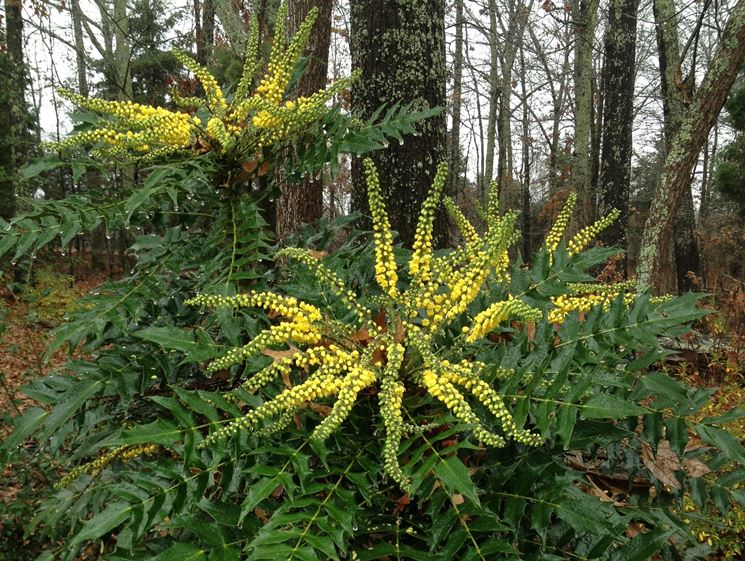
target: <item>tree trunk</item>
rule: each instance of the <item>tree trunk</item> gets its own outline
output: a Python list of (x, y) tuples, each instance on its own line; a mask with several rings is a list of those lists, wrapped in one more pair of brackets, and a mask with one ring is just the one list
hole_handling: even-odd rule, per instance
[(133, 89), (130, 63), (131, 49), (129, 42), (129, 18), (126, 11), (127, 5), (127, 0), (114, 0), (114, 65), (117, 94), (117, 99), (127, 99), (131, 100), (133, 96)]
[(5, 10), (5, 52), (0, 52), (0, 56), (5, 59), (1, 69), (3, 73), (4, 91), (0, 93), (0, 104), (5, 105), (2, 109), (4, 126), (0, 127), (0, 131), (3, 153), (0, 160), (0, 202), (0, 218), (11, 219), (15, 212), (15, 186), (18, 169), (25, 164), (28, 156), (28, 116), (25, 98), (26, 75), (23, 48), (23, 31), (22, 8), (20, 0), (5, 0), (4, 6)]
[(589, 222), (593, 213), (594, 202), (592, 198), (590, 144), (592, 121), (593, 48), (599, 0), (575, 0), (573, 6), (575, 32), (576, 36), (574, 80), (575, 86), (575, 130), (572, 179), (579, 201), (579, 220), (573, 224), (577, 227), (581, 227)]
[(72, 19), (77, 71), (78, 81), (78, 93), (85, 97), (89, 97), (89, 89), (87, 77), (86, 50), (84, 40), (82, 22), (83, 15), (80, 6), (80, 0), (72, 0), (71, 9), (71, 15)]
[(672, 242), (672, 233), (675, 217), (690, 181), (690, 176), (699, 153), (719, 115), (745, 56), (745, 0), (738, 0), (723, 33), (718, 49), (695, 96), (671, 142), (661, 179), (652, 202), (641, 245), (637, 285), (640, 290), (653, 285), (659, 290), (658, 280), (666, 263), (664, 259)]
[[(619, 219), (600, 235), (605, 245), (626, 248), (628, 225), (632, 146), (633, 100), (635, 72), (636, 29), (639, 0), (611, 0), (605, 40), (605, 62), (602, 88), (604, 95), (602, 138), (602, 152), (598, 185), (598, 213), (601, 217), (615, 208), (621, 212)], [(626, 273), (624, 264), (622, 273)]]
[[(415, 107), (445, 106), (445, 64), (444, 1), (404, 0), (393, 2), (386, 0), (351, 0), (351, 43), (352, 67), (362, 71), (362, 77), (352, 89), (352, 104), (366, 119), (382, 104), (413, 103)], [(371, 154), (379, 173), (392, 227), (406, 245), (412, 245), (421, 204), (430, 188), (438, 163), (446, 158), (446, 138), (445, 115), (441, 113), (418, 125), (419, 136), (406, 137), (404, 145), (397, 144)], [(357, 159), (353, 164), (353, 208), (369, 216), (366, 189), (361, 162)], [(447, 244), (447, 229), (443, 214), (439, 215), (435, 225), (435, 244)]]
[(510, 15), (506, 35), (504, 54), (502, 62), (502, 73), (500, 87), (499, 122), (499, 143), (498, 174), (500, 190), (500, 203), (504, 209), (520, 208), (519, 188), (515, 188), (513, 165), (511, 120), (512, 114), (511, 105), (513, 82), (513, 69), (518, 50), (522, 43), (525, 26), (533, 5), (533, 0), (529, 0), (525, 6), (513, 0), (509, 6)]
[(494, 156), (496, 141), (500, 88), (498, 68), (498, 59), (499, 55), (498, 46), (499, 31), (497, 27), (497, 7), (496, 0), (489, 0), (489, 31), (488, 38), (490, 50), (489, 83), (489, 109), (487, 119), (484, 183), (484, 203), (486, 203), (486, 193), (488, 184), (494, 178)]
[[(314, 6), (318, 8), (319, 13), (306, 49), (306, 53), (310, 59), (306, 70), (299, 83), (297, 92), (299, 96), (309, 96), (326, 86), (331, 29), (332, 2), (328, 0), (291, 0), (288, 5), (289, 13), (288, 37), (294, 35), (309, 12)], [(280, 240), (297, 232), (303, 223), (313, 223), (323, 216), (323, 177), (308, 177), (297, 183), (280, 182), (281, 194), (277, 201), (276, 209), (277, 217), (277, 235)]]
[(454, 53), (453, 58), (453, 77), (452, 112), (452, 124), (448, 144), (448, 156), (449, 166), (447, 190), (451, 195), (457, 195), (460, 172), (459, 166), (461, 156), (460, 147), (460, 137), (462, 102), (462, 78), (464, 57), (463, 56), (463, 29), (464, 25), (463, 0), (456, 0)]
[(531, 216), (530, 183), (531, 154), (532, 140), (530, 134), (529, 107), (529, 95), (527, 89), (524, 49), (521, 44), (520, 53), (521, 68), (520, 77), (522, 100), (522, 166), (521, 189), (521, 214), (520, 227), (522, 239), (521, 247), (522, 257), (525, 263), (530, 263), (532, 255), (531, 240)]

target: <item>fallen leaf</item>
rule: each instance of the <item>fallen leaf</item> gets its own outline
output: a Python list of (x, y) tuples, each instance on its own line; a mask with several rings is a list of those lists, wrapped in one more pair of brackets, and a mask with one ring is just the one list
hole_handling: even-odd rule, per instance
[(638, 522), (632, 522), (626, 529), (626, 533), (627, 537), (632, 539), (641, 534), (644, 533), (645, 527), (642, 523)]
[(656, 458), (654, 455), (650, 444), (642, 440), (641, 458), (646, 468), (661, 482), (669, 487), (679, 489), (682, 487), (675, 476), (675, 472), (681, 470), (682, 466), (678, 457), (670, 447), (669, 441), (662, 439), (658, 444)]
[(461, 505), (465, 502), (465, 498), (460, 494), (453, 494), (455, 495), (451, 495), (450, 500), (451, 498), (451, 503), (455, 506)]
[(683, 462), (683, 466), (690, 477), (696, 478), (711, 472), (711, 470), (703, 461), (696, 459), (685, 458)]
[(352, 341), (356, 341), (362, 343), (366, 343), (370, 340), (370, 336), (367, 328), (363, 325), (354, 333), (350, 337)]
[(394, 343), (400, 343), (404, 340), (405, 336), (405, 332), (401, 318), (396, 318), (396, 327), (394, 335)]

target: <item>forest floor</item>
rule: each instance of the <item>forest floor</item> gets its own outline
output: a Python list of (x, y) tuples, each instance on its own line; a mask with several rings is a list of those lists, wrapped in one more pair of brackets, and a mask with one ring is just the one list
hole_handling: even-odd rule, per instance
[[(51, 330), (57, 326), (76, 299), (90, 292), (106, 280), (106, 274), (85, 273), (79, 278), (69, 275), (52, 275), (47, 272), (41, 278), (41, 283), (25, 295), (15, 295), (6, 286), (0, 286), (0, 412), (20, 413), (33, 404), (19, 389), (25, 384), (34, 379), (48, 374), (64, 365), (68, 349), (62, 348), (47, 359), (45, 355)], [(0, 440), (6, 437), (7, 428), (0, 423)]]

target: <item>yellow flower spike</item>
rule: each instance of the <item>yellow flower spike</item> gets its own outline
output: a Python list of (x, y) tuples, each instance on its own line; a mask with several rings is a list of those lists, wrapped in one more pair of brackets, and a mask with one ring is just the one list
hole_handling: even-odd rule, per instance
[(452, 369), (445, 375), (448, 380), (467, 389), (484, 405), (501, 424), (504, 434), (517, 442), (527, 445), (536, 446), (541, 443), (541, 435), (523, 429), (519, 429), (515, 424), (512, 416), (506, 408), (502, 399), (492, 387), (472, 372), (470, 368), (465, 369), (457, 365), (450, 365)]
[(317, 373), (304, 382), (284, 391), (274, 399), (251, 411), (243, 417), (237, 418), (227, 425), (211, 434), (199, 444), (201, 449), (215, 442), (235, 435), (243, 430), (255, 427), (258, 422), (289, 410), (294, 410), (303, 406), (306, 402), (334, 395), (340, 391), (342, 380), (326, 372)]
[(204, 89), (207, 100), (207, 104), (214, 115), (219, 116), (224, 115), (228, 108), (228, 106), (222, 91), (215, 78), (209, 71), (185, 53), (178, 49), (174, 49), (173, 53), (175, 58), (185, 67), (195, 75)]
[(410, 489), (410, 482), (401, 469), (398, 459), (398, 451), (403, 432), (404, 423), (401, 411), (403, 396), (405, 392), (405, 387), (399, 380), (399, 373), (404, 357), (404, 347), (398, 343), (391, 343), (387, 349), (388, 361), (381, 378), (381, 387), (379, 395), (379, 403), (381, 415), (386, 431), (386, 436), (383, 453), (384, 469), (406, 492)]
[(420, 284), (427, 284), (430, 280), (432, 253), (432, 239), (435, 214), (446, 179), (448, 167), (446, 163), (441, 163), (438, 167), (432, 186), (422, 206), (413, 244), (413, 253), (409, 265), (409, 273), (418, 280)]
[(386, 211), (381, 191), (379, 179), (374, 163), (369, 158), (364, 160), (365, 175), (367, 184), (369, 205), (372, 217), (374, 242), (376, 258), (375, 274), (378, 284), (388, 296), (394, 299), (398, 297), (397, 283), (398, 278), (393, 250), (393, 243), (390, 224)]
[(499, 186), (497, 180), (490, 180), (487, 196), (487, 208), (484, 215), (485, 221), (489, 230), (498, 228), (500, 222), (499, 209), (500, 211), (499, 196)]
[(512, 318), (518, 318), (527, 321), (539, 321), (542, 317), (542, 312), (517, 299), (512, 299), (495, 303), (475, 317), (469, 330), (466, 340), (472, 343), (479, 339), (484, 337), (505, 320)]
[(117, 448), (90, 462), (74, 468), (57, 483), (54, 485), (55, 489), (60, 489), (68, 485), (78, 477), (82, 475), (88, 475), (95, 477), (99, 474), (116, 460), (121, 460), (125, 462), (141, 455), (152, 454), (157, 451), (158, 446), (151, 444), (144, 444), (142, 445), (125, 445)]
[(506, 444), (504, 438), (485, 429), (463, 396), (447, 378), (439, 375), (434, 370), (426, 370), (422, 376), (422, 381), (429, 394), (441, 401), (460, 421), (470, 425), (475, 436), (481, 441), (488, 445), (495, 447), (502, 447)]
[(443, 201), (446, 210), (460, 232), (467, 244), (476, 244), (480, 242), (480, 237), (471, 223), (450, 197), (444, 197)]
[(359, 304), (356, 294), (352, 291), (347, 289), (341, 279), (332, 271), (324, 266), (320, 260), (310, 255), (307, 250), (298, 248), (285, 248), (277, 253), (277, 258), (287, 257), (298, 261), (307, 266), (320, 282), (328, 287), (350, 310), (355, 312), (360, 321), (368, 321), (372, 316), (372, 311)]
[(566, 202), (559, 214), (554, 224), (545, 239), (544, 246), (547, 252), (551, 253), (555, 251), (564, 235), (577, 200), (577, 196), (575, 192), (571, 192), (568, 197)]
[(249, 22), (249, 27), (246, 50), (244, 57), (244, 61), (242, 73), (234, 97), (234, 103), (244, 100), (252, 87), (254, 78), (260, 67), (261, 63), (259, 56), (260, 28), (255, 13), (252, 13)]
[(567, 246), (570, 255), (576, 254), (584, 250), (595, 237), (619, 218), (620, 214), (620, 210), (614, 209), (612, 211), (589, 226), (585, 227), (579, 232), (568, 242)]
[(377, 377), (374, 371), (363, 367), (358, 366), (351, 369), (341, 383), (337, 399), (330, 415), (323, 420), (315, 429), (312, 438), (319, 440), (323, 440), (336, 430), (347, 417), (356, 401), (358, 393), (368, 387), (377, 381)]

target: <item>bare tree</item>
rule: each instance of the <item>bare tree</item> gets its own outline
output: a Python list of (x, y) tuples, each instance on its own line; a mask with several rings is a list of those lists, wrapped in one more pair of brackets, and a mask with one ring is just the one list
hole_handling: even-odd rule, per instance
[(641, 245), (637, 284), (638, 288), (643, 289), (653, 285), (658, 291), (662, 270), (670, 265), (671, 246), (675, 217), (690, 181), (690, 176), (701, 149), (718, 117), (745, 56), (745, 0), (738, 0), (731, 13), (721, 38), (717, 52), (710, 64), (700, 88), (683, 114), (680, 125), (672, 138), (661, 179), (652, 202)]

